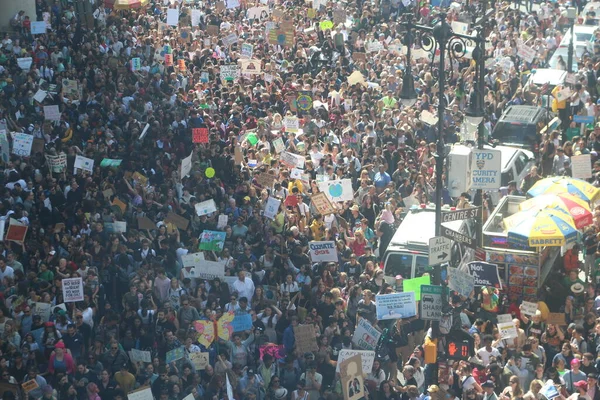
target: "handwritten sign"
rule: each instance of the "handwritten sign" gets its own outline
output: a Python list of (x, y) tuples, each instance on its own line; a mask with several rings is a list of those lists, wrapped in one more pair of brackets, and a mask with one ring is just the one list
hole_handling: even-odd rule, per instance
[(367, 319), (361, 318), (358, 322), (357, 326), (352, 339), (352, 343), (359, 348), (365, 350), (375, 350), (381, 336), (381, 332), (374, 328)]
[(30, 156), (33, 143), (33, 135), (28, 134), (24, 133), (16, 132), (12, 134), (13, 136), (13, 146), (12, 153), (17, 155), (26, 157)]
[(49, 106), (44, 106), (43, 111), (44, 109), (44, 116), (46, 120), (55, 121), (60, 121), (61, 115), (58, 105), (47, 105)]
[(189, 354), (189, 358), (192, 363), (197, 371), (204, 370), (205, 370), (206, 366), (209, 365), (209, 353), (207, 352), (195, 352)]
[(301, 354), (306, 352), (310, 352), (317, 351), (318, 349), (314, 327), (311, 325), (300, 325), (295, 327), (294, 326), (294, 331), (296, 347)]
[(208, 128), (194, 128), (192, 129), (193, 139), (193, 143), (208, 143), (209, 141), (209, 133)]

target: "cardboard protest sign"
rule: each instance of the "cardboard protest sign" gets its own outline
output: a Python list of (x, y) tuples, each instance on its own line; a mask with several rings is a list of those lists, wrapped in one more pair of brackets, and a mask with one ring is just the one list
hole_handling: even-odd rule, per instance
[(241, 58), (250, 59), (252, 58), (254, 47), (252, 44), (244, 43), (241, 46), (240, 56)]
[(305, 164), (306, 160), (304, 156), (298, 155), (288, 152), (282, 152), (280, 155), (280, 162), (290, 168), (298, 168), (303, 169)]
[(275, 219), (276, 216), (279, 211), (280, 206), (282, 201), (278, 199), (271, 196), (269, 196), (264, 212), (264, 216), (270, 219)]
[(260, 60), (250, 59), (243, 59), (238, 61), (239, 65), (240, 63), (241, 73), (244, 74), (257, 75), (261, 73), (261, 62)]
[(36, 302), (34, 303), (33, 304), (33, 315), (39, 315), (41, 318), (43, 322), (47, 322), (49, 320), (51, 313), (52, 305), (48, 303)]
[(276, 175), (266, 172), (259, 174), (256, 178), (256, 183), (262, 187), (263, 188), (272, 188), (276, 179)]
[(224, 65), (220, 66), (220, 77), (222, 81), (233, 81), (238, 79), (239, 73), (239, 68), (237, 65), (233, 64), (231, 65)]
[(565, 314), (563, 313), (549, 313), (545, 323), (549, 324), (556, 325), (560, 326), (567, 325), (566, 320)]
[(166, 218), (165, 217), (165, 222), (171, 223), (175, 225), (178, 229), (185, 230), (187, 230), (187, 228), (189, 224), (189, 220), (173, 212), (169, 212)]
[(22, 387), (25, 392), (28, 393), (40, 387), (35, 379), (31, 379), (31, 380), (25, 382), (21, 384)]
[(317, 210), (323, 216), (334, 213), (335, 209), (326, 194), (322, 192), (311, 195), (311, 203)]
[(298, 118), (294, 116), (286, 116), (283, 121), (286, 132), (294, 132), (292, 133), (298, 132), (300, 127), (300, 123)]
[(235, 316), (231, 324), (233, 332), (241, 332), (252, 329), (252, 318), (250, 314), (246, 313), (239, 313), (235, 315)]
[(285, 150), (285, 145), (282, 138), (278, 138), (274, 140), (273, 141), (273, 146), (276, 152), (276, 153), (280, 153)]
[(222, 263), (205, 260), (203, 261), (200, 269), (196, 269), (195, 272), (196, 278), (207, 279), (214, 279), (216, 278), (223, 279), (225, 275), (225, 265)]
[(66, 278), (61, 281), (64, 303), (83, 301), (84, 297), (84, 292), (83, 281), (81, 277), (76, 278)]
[(189, 353), (189, 358), (192, 363), (197, 371), (204, 370), (205, 370), (206, 366), (209, 365), (209, 353), (207, 352), (195, 352), (193, 353)]
[(365, 394), (365, 387), (362, 368), (363, 364), (361, 354), (356, 355), (343, 361), (340, 365), (340, 374), (342, 387), (342, 391), (345, 400), (358, 400), (364, 398)]
[(45, 155), (48, 166), (51, 170), (51, 171), (55, 173), (59, 173), (63, 172), (67, 165), (67, 159), (66, 154), (62, 153), (56, 156), (55, 156), (47, 154)]
[(317, 351), (318, 349), (314, 327), (311, 325), (299, 325), (294, 328), (294, 332), (296, 347), (301, 355), (306, 352), (310, 352)]

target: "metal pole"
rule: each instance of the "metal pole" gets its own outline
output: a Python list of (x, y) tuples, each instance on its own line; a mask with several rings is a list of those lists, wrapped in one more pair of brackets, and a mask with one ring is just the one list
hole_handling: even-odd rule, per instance
[(572, 72), (572, 68), (574, 51), (573, 45), (574, 35), (574, 24), (575, 20), (573, 18), (570, 23), (570, 39), (568, 47), (568, 59), (567, 70), (570, 74)]
[[(445, 92), (445, 60), (446, 42), (447, 38), (445, 34), (445, 29), (444, 25), (448, 25), (445, 19), (445, 14), (441, 14), (440, 27), (439, 27), (441, 34), (435, 38), (438, 42), (440, 53), (440, 57), (438, 79), (438, 84), (439, 90), (438, 94), (439, 100), (438, 112), (437, 135), (436, 152), (437, 150), (436, 167), (436, 178), (435, 201), (436, 206), (435, 213), (435, 230), (436, 236), (441, 236), (442, 210), (443, 171), (445, 154), (443, 133), (445, 108), (446, 107), (444, 94)], [(441, 278), (438, 265), (437, 270), (434, 285), (439, 285)]]

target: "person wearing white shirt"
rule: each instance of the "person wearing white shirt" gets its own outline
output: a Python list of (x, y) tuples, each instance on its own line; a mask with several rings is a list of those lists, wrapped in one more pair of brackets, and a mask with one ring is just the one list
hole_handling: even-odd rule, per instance
[(254, 284), (252, 280), (247, 278), (244, 271), (240, 271), (238, 274), (238, 280), (235, 281), (233, 285), (234, 290), (237, 291), (239, 297), (246, 297), (251, 305), (253, 295), (254, 295), (255, 288)]
[(493, 338), (487, 335), (483, 337), (484, 345), (481, 349), (477, 350), (477, 356), (483, 361), (484, 365), (488, 365), (490, 362), (490, 357), (496, 357), (496, 358), (500, 357), (500, 353), (497, 348), (492, 347)]
[(14, 269), (6, 264), (6, 261), (4, 257), (0, 257), (0, 280), (1, 280), (5, 277), (7, 277), (13, 279), (14, 277)]

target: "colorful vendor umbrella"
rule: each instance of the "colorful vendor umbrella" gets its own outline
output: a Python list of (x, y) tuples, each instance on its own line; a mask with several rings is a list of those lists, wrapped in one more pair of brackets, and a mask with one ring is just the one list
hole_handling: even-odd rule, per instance
[(572, 218), (566, 213), (560, 210), (548, 209), (532, 209), (525, 211), (521, 211), (511, 216), (509, 221), (504, 220), (507, 230), (508, 242), (521, 247), (539, 247), (550, 246), (554, 247), (561, 246), (575, 242), (577, 239), (578, 231)]
[(550, 177), (539, 180), (527, 193), (529, 196), (533, 197), (544, 194), (555, 194), (568, 193), (578, 197), (583, 200), (589, 202), (594, 202), (600, 199), (600, 190), (591, 184), (583, 180), (569, 177)]
[(575, 196), (568, 193), (562, 193), (560, 194), (547, 194), (534, 197), (527, 200), (520, 204), (519, 209), (523, 211), (533, 209), (558, 209), (570, 215), (575, 223), (575, 227), (579, 229), (583, 228), (593, 223), (593, 215), (587, 202)]
[(110, 8), (117, 10), (124, 10), (137, 9), (146, 6), (150, 0), (105, 0), (105, 7)]

